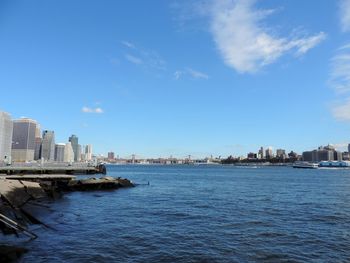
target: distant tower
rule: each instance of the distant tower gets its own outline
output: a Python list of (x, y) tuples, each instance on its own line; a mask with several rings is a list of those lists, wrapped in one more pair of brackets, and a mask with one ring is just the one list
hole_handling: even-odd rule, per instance
[(43, 159), (47, 161), (54, 161), (55, 147), (55, 136), (54, 131), (50, 131), (46, 130), (43, 133), (42, 145), (42, 149), (41, 154)]
[(72, 147), (71, 142), (69, 142), (65, 144), (64, 153), (64, 162), (68, 162), (70, 163), (74, 162), (74, 152)]
[(0, 162), (5, 160), (9, 160), (11, 155), (12, 140), (13, 132), (13, 123), (9, 114), (4, 112), (0, 112)]
[(93, 145), (89, 144), (85, 146), (85, 158), (87, 161), (91, 161), (92, 159), (92, 146)]
[(11, 155), (13, 161), (21, 162), (30, 161), (34, 160), (35, 144), (35, 134), (37, 127), (37, 122), (34, 120), (26, 118), (20, 118), (22, 119), (14, 120), (13, 123), (12, 146), (12, 151)]
[(69, 142), (71, 142), (72, 147), (74, 154), (74, 161), (76, 161), (77, 162), (79, 158), (79, 154), (78, 137), (75, 135), (71, 135), (69, 138)]
[(60, 143), (55, 145), (55, 161), (58, 162), (64, 162), (65, 145), (64, 143)]

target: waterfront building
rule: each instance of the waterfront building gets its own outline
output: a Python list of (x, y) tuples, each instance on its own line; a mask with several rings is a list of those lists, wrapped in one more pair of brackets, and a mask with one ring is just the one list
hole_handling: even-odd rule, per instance
[(81, 161), (82, 147), (79, 143), (77, 149), (77, 158), (75, 158), (77, 162), (80, 162)]
[(108, 160), (114, 160), (115, 158), (115, 153), (113, 152), (108, 152)]
[(324, 146), (320, 146), (317, 150), (310, 151), (306, 151), (302, 153), (302, 157), (303, 161), (313, 162), (330, 161), (334, 161), (336, 157), (337, 158), (342, 158), (342, 155), (337, 153), (336, 152), (335, 148), (331, 145), (330, 145), (323, 147)]
[(286, 153), (284, 149), (277, 149), (276, 152), (276, 157), (278, 158), (285, 159), (286, 157)]
[(10, 162), (12, 144), (13, 128), (13, 123), (11, 117), (8, 113), (4, 112), (0, 112), (0, 162), (4, 161), (6, 162)]
[(44, 160), (49, 161), (54, 161), (55, 157), (55, 136), (54, 131), (45, 130), (43, 133), (42, 145), (41, 156)]
[(92, 159), (92, 146), (93, 145), (89, 144), (85, 146), (85, 160), (87, 161), (91, 161)]
[(258, 154), (258, 158), (261, 159), (265, 158), (264, 157), (264, 150), (262, 146), (259, 150)]
[(59, 143), (55, 145), (55, 161), (58, 162), (64, 162), (65, 152), (65, 144), (63, 143)]
[(37, 126), (37, 121), (27, 118), (20, 118), (22, 119), (14, 120), (13, 122), (12, 145), (12, 149), (11, 154), (13, 162), (25, 162), (34, 160), (35, 142), (35, 134)]
[(348, 153), (350, 153), (350, 142), (348, 145)]
[(69, 137), (69, 143), (70, 141), (73, 149), (74, 154), (75, 158), (74, 156), (74, 161), (78, 161), (79, 157), (78, 148), (79, 146), (78, 141), (78, 137), (74, 134)]
[(273, 158), (273, 152), (271, 147), (268, 147), (265, 152), (265, 155), (266, 159), (270, 159)]
[(257, 154), (252, 152), (251, 152), (247, 154), (247, 158), (250, 159), (257, 159)]
[(74, 162), (74, 152), (72, 147), (71, 142), (69, 142), (65, 144), (64, 153), (64, 162), (68, 162), (70, 163)]
[(42, 138), (40, 137), (36, 137), (35, 140), (34, 158), (34, 160), (40, 160), (41, 158), (42, 141)]

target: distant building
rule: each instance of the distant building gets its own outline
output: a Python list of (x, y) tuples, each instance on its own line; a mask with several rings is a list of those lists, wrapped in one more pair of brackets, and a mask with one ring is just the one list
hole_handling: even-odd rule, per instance
[(115, 155), (114, 152), (108, 152), (108, 159), (110, 160), (114, 160), (115, 159)]
[(264, 157), (264, 149), (265, 148), (261, 147), (258, 153), (258, 157), (259, 159), (263, 159)]
[(82, 146), (79, 144), (78, 143), (77, 152), (77, 158), (74, 159), (78, 162), (82, 161), (81, 160), (82, 150)]
[(64, 143), (60, 143), (55, 145), (55, 161), (58, 162), (64, 162), (65, 152), (65, 145)]
[(273, 152), (271, 147), (268, 147), (265, 152), (266, 159), (270, 159), (273, 158)]
[(41, 156), (44, 160), (49, 161), (54, 161), (55, 157), (55, 136), (54, 131), (51, 131), (45, 130), (43, 133), (42, 145)]
[(257, 154), (252, 152), (251, 152), (247, 154), (247, 158), (250, 159), (257, 159)]
[(79, 154), (78, 150), (79, 152), (78, 146), (79, 148), (78, 137), (75, 135), (71, 135), (69, 138), (69, 142), (71, 142), (71, 144), (74, 154), (74, 161), (76, 161), (77, 162), (80, 157), (78, 154)]
[(93, 145), (89, 144), (85, 146), (85, 160), (87, 161), (91, 161), (92, 159), (92, 146)]
[(337, 158), (342, 159), (342, 155), (339, 151), (339, 154), (332, 145), (329, 145), (324, 147), (320, 146), (317, 150), (310, 151), (306, 151), (302, 153), (302, 157), (303, 161), (314, 162), (329, 161), (333, 161), (339, 159)]
[(276, 152), (276, 157), (278, 158), (285, 159), (286, 157), (286, 153), (284, 149), (277, 149)]
[(11, 151), (12, 160), (16, 162), (23, 162), (30, 161), (34, 160), (35, 142), (35, 134), (37, 127), (37, 122), (34, 120), (26, 118), (20, 118), (22, 119), (14, 120), (13, 123), (12, 146), (12, 153)]
[(34, 160), (40, 160), (41, 158), (42, 141), (42, 138), (40, 137), (36, 137), (35, 140), (35, 145), (34, 156)]
[(71, 142), (69, 142), (65, 144), (64, 153), (64, 162), (68, 162), (70, 163), (74, 162), (74, 152), (72, 147)]
[(13, 123), (11, 117), (8, 113), (4, 112), (0, 112), (0, 162), (5, 161), (10, 161), (12, 144), (13, 128)]

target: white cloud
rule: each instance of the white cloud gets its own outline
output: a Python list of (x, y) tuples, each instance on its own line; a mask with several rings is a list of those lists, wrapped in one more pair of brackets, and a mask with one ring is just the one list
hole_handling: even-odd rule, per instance
[(273, 62), (286, 53), (294, 51), (295, 55), (302, 55), (321, 42), (326, 37), (325, 33), (321, 32), (316, 35), (296, 38), (286, 37), (279, 37), (271, 33), (271, 29), (263, 26), (262, 22), (268, 15), (272, 14), (274, 10), (260, 10), (254, 9), (255, 0), (216, 0), (212, 6), (210, 14), (211, 20), (211, 32), (218, 49), (222, 56), (226, 64), (241, 73), (252, 73), (257, 71), (262, 67)]
[(184, 70), (178, 70), (174, 72), (174, 76), (176, 80), (178, 80), (183, 77), (183, 76), (188, 75), (195, 79), (209, 79), (209, 76), (206, 74), (197, 70), (195, 70), (191, 68), (187, 68)]
[(143, 64), (143, 60), (142, 59), (135, 56), (129, 54), (125, 54), (125, 58), (130, 62), (137, 65)]
[(100, 114), (104, 112), (102, 108), (98, 107), (94, 108), (87, 107), (85, 106), (83, 107), (82, 107), (81, 111), (85, 113), (96, 113)]
[(350, 0), (340, 0), (339, 5), (340, 16), (340, 20), (341, 28), (343, 32), (347, 32), (350, 31)]

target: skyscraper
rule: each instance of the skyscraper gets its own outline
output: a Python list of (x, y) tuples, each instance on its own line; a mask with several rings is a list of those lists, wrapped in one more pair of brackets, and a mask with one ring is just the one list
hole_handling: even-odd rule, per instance
[(5, 112), (0, 112), (0, 162), (6, 160), (4, 161), (8, 160), (11, 155), (12, 140), (13, 130), (13, 123), (9, 114)]
[(93, 145), (90, 144), (86, 145), (85, 149), (85, 153), (86, 157), (85, 159), (88, 161), (92, 160), (92, 146)]
[(74, 154), (73, 149), (71, 143), (72, 142), (69, 142), (65, 144), (64, 153), (64, 162), (70, 162), (68, 163), (74, 162)]
[(54, 131), (51, 131), (45, 130), (43, 133), (42, 145), (41, 156), (44, 160), (49, 161), (54, 161), (55, 147), (55, 136)]
[(71, 142), (71, 144), (74, 154), (74, 161), (78, 161), (79, 158), (78, 153), (79, 155), (78, 137), (75, 135), (71, 135), (69, 138), (69, 142)]
[(35, 140), (35, 145), (34, 156), (34, 160), (40, 160), (41, 158), (42, 142), (42, 138), (40, 137), (36, 137)]
[(35, 135), (37, 124), (38, 123), (34, 120), (26, 118), (20, 118), (22, 119), (14, 120), (13, 123), (12, 146), (12, 150), (11, 155), (13, 161), (21, 162), (30, 161), (34, 160), (35, 142)]
[(65, 152), (65, 145), (64, 143), (60, 143), (55, 145), (55, 161), (58, 162), (64, 162)]

